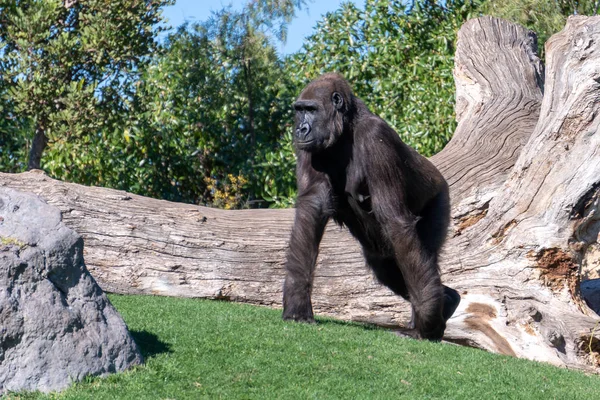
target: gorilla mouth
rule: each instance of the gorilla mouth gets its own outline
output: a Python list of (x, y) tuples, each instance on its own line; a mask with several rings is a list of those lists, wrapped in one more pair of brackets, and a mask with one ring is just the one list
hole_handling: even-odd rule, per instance
[(303, 141), (297, 140), (296, 143), (299, 148), (303, 148), (312, 146), (316, 141), (313, 139), (314, 140)]

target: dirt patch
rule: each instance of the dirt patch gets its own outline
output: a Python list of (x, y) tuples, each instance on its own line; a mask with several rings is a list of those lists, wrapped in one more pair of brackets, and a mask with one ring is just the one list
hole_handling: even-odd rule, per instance
[(545, 285), (556, 291), (563, 290), (565, 283), (572, 295), (577, 292), (578, 278), (578, 264), (570, 254), (558, 248), (544, 249), (537, 253), (529, 255), (536, 260), (535, 261), (540, 272), (540, 278)]

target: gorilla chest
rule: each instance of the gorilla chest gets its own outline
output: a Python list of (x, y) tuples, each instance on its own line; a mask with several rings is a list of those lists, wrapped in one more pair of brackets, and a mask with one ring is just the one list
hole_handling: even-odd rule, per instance
[(387, 248), (387, 242), (383, 236), (379, 225), (372, 211), (370, 195), (364, 191), (358, 191), (356, 192), (346, 192), (338, 198), (338, 202), (333, 219), (339, 224), (346, 226), (352, 235), (360, 242), (362, 246), (372, 251), (384, 254)]
[(346, 177), (344, 184), (333, 188), (333, 200), (335, 212), (333, 218), (339, 223), (346, 225), (355, 236), (357, 236), (358, 230), (365, 231), (376, 222), (372, 210), (371, 201), (371, 197), (366, 179), (359, 176), (353, 176), (351, 175)]
[(351, 233), (360, 240), (365, 235), (372, 236), (379, 231), (377, 222), (372, 211), (371, 198), (367, 177), (361, 166), (350, 157), (342, 163), (335, 163), (328, 159), (314, 159), (313, 164), (316, 170), (326, 176), (330, 190), (330, 205), (333, 219), (339, 224), (347, 226)]

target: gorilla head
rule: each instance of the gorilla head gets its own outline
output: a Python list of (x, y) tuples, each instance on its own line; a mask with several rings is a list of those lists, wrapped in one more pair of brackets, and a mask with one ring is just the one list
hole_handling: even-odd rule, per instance
[(354, 98), (350, 85), (338, 74), (332, 73), (324, 75), (310, 83), (301, 93), (298, 99), (293, 105), (296, 113), (295, 122), (295, 142), (298, 149), (310, 152), (318, 152), (332, 146), (348, 127), (354, 106)]

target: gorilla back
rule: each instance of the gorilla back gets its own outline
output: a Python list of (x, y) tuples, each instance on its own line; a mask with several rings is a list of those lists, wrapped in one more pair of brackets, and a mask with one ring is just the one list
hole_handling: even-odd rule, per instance
[(393, 129), (383, 120), (370, 112), (362, 101), (354, 96), (348, 83), (339, 74), (326, 74), (311, 82), (301, 93), (294, 105), (296, 114), (294, 139), (298, 161), (297, 168), (298, 199), (287, 259), (283, 301), (284, 306), (283, 319), (310, 322), (314, 321), (311, 298), (314, 271), (319, 245), (327, 222), (331, 218), (341, 225), (345, 225), (361, 244), (367, 265), (371, 268), (379, 281), (411, 303), (413, 315), (409, 332), (416, 337), (437, 340), (442, 339), (446, 324), (458, 305), (460, 297), (455, 290), (442, 285), (438, 267), (438, 255), (446, 236), (450, 212), (448, 186), (442, 175), (430, 162), (404, 143)]

